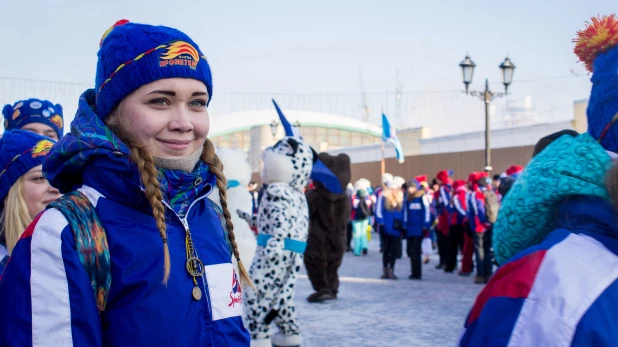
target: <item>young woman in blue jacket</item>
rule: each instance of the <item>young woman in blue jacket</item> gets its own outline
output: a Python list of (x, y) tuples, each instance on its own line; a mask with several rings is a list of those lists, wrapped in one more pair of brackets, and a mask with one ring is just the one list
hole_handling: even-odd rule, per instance
[[(173, 28), (132, 23), (122, 20), (106, 32), (100, 43), (95, 88), (83, 92), (71, 130), (52, 149), (42, 169), (52, 185), (64, 193), (81, 192), (94, 208), (104, 232), (94, 239), (90, 254), (77, 252), (85, 241), (74, 238), (75, 229), (91, 230), (95, 224), (70, 223), (58, 209), (50, 208), (35, 218), (17, 244), (0, 283), (0, 326), (11, 328), (0, 330), (0, 346), (249, 346), (249, 334), (241, 322), (242, 290), (239, 278), (250, 284), (238, 253), (225, 194), (226, 180), (212, 143), (207, 137), (209, 129), (208, 105), (213, 94), (211, 71), (205, 56), (187, 35)], [(87, 268), (82, 261), (89, 257), (97, 257), (96, 269)], [(220, 194), (221, 208), (208, 199), (209, 194)], [(238, 261), (238, 273), (231, 261), (232, 254)]]
[(45, 209), (48, 204), (60, 197), (59, 191), (51, 186), (42, 174), (42, 164), (54, 143), (52, 139), (24, 130), (6, 130), (0, 139), (0, 168), (4, 168), (0, 172), (0, 275), (1, 275), (16, 244), (25, 229), (39, 213)]
[(394, 270), (396, 259), (401, 257), (402, 253), (402, 236), (405, 228), (403, 202), (404, 196), (401, 185), (394, 180), (388, 183), (388, 188), (384, 190), (382, 194), (383, 198), (383, 203), (381, 207), (382, 222), (384, 234), (383, 241), (383, 270), (382, 279), (397, 279)]
[(421, 246), (425, 230), (429, 229), (431, 222), (431, 210), (428, 198), (424, 188), (417, 180), (412, 180), (408, 183), (408, 187), (404, 203), (404, 223), (406, 231), (407, 247), (407, 253), (411, 260), (411, 274), (408, 279), (420, 280), (422, 276), (421, 254), (422, 254)]

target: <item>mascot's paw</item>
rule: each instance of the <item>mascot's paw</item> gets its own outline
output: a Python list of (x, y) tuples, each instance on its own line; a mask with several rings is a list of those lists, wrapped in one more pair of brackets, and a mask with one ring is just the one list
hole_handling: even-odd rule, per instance
[(336, 299), (336, 295), (330, 290), (327, 289), (323, 289), (319, 291), (312, 294), (308, 297), (307, 296), (307, 300), (309, 303), (313, 303), (322, 302), (328, 300), (332, 300)]
[(302, 340), (300, 334), (288, 335), (284, 335), (278, 332), (272, 336), (272, 346), (277, 347), (300, 347)]
[(270, 339), (260, 339), (254, 340), (252, 339), (250, 343), (250, 347), (272, 347), (272, 345)]

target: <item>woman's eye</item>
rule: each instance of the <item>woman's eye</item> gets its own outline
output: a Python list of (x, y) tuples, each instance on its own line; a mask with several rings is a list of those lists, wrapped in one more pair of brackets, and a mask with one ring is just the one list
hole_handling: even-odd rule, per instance
[(205, 100), (197, 99), (199, 100), (194, 100), (190, 102), (190, 107), (204, 107), (206, 106), (206, 102)]
[(46, 180), (44, 176), (40, 175), (42, 176), (36, 176), (32, 179), (34, 180), (32, 181), (41, 182)]
[(167, 99), (163, 98), (157, 98), (150, 101), (150, 104), (161, 106), (168, 105), (170, 105), (170, 103)]

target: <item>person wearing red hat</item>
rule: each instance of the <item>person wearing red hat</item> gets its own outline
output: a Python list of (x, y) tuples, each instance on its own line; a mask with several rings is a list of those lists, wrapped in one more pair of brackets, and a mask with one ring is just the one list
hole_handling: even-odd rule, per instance
[(474, 243), (474, 250), (476, 257), (476, 267), (477, 273), (474, 282), (476, 284), (485, 284), (492, 273), (491, 250), (491, 233), (487, 232), (490, 225), (486, 217), (486, 204), (484, 190), (488, 182), (488, 174), (481, 172), (474, 172), (469, 175), (468, 182), (468, 186), (470, 190), (468, 197), (468, 219), (470, 229), (473, 235)]
[(435, 195), (436, 206), (438, 215), (437, 238), (438, 249), (440, 262), (436, 267), (436, 269), (445, 269), (447, 258), (447, 251), (449, 227), (449, 219), (450, 213), (452, 185), (449, 182), (449, 172), (445, 170), (441, 170), (436, 176), (437, 181), (439, 188)]
[(464, 226), (467, 220), (467, 204), (466, 200), (467, 194), (466, 181), (462, 180), (455, 180), (453, 186), (453, 193), (451, 199), (451, 209), (453, 212), (450, 217), (450, 224), (447, 245), (447, 254), (446, 265), (444, 271), (451, 274), (457, 267), (457, 258), (460, 248), (463, 254), (464, 240)]
[(523, 171), (523, 167), (518, 165), (511, 165), (505, 172), (505, 173), (507, 176), (516, 178), (520, 176)]

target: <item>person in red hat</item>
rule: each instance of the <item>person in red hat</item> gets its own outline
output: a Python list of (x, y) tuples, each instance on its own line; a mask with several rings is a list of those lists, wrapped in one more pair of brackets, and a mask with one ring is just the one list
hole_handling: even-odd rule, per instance
[(483, 172), (474, 172), (469, 175), (468, 182), (468, 186), (470, 193), (468, 196), (468, 220), (471, 233), (472, 231), (474, 242), (474, 250), (476, 257), (476, 267), (477, 273), (474, 282), (476, 284), (485, 284), (492, 273), (491, 250), (491, 233), (487, 232), (491, 224), (487, 221), (486, 201), (484, 191), (487, 187), (489, 179), (487, 174)]
[(520, 176), (523, 171), (523, 167), (518, 165), (511, 165), (505, 172), (505, 173), (508, 177), (512, 177), (516, 178)]
[(438, 215), (437, 238), (438, 249), (440, 261), (436, 268), (437, 269), (444, 269), (446, 265), (447, 255), (447, 250), (449, 227), (449, 219), (450, 213), (452, 185), (449, 182), (449, 172), (445, 170), (441, 170), (436, 176), (439, 188), (435, 195), (436, 206)]
[(447, 254), (446, 265), (444, 271), (451, 274), (457, 267), (457, 258), (460, 248), (463, 253), (464, 242), (464, 226), (467, 219), (467, 204), (466, 199), (467, 195), (466, 180), (456, 180), (453, 185), (453, 193), (451, 199), (451, 211), (453, 211), (450, 217), (450, 223), (447, 246)]

